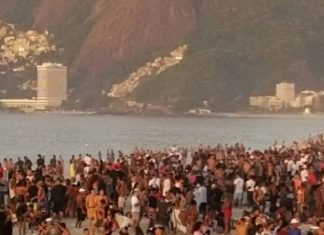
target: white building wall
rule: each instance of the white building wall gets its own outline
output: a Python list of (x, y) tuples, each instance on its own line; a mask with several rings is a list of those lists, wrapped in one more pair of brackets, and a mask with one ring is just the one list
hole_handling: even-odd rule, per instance
[(286, 106), (289, 106), (292, 101), (294, 101), (295, 97), (295, 84), (291, 83), (283, 82), (276, 85), (276, 97), (280, 99), (284, 102)]
[(61, 65), (55, 64), (44, 64), (37, 67), (38, 76), (37, 83), (37, 98), (40, 100), (47, 100), (49, 106), (60, 106), (63, 101), (67, 99), (67, 75), (68, 77), (67, 67)]

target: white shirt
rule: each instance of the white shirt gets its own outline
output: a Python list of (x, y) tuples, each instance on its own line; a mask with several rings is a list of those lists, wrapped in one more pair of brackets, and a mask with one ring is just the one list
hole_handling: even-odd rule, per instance
[(163, 184), (163, 190), (162, 195), (165, 196), (166, 196), (166, 194), (171, 188), (171, 180), (169, 178), (165, 178), (167, 179), (164, 179)]
[(294, 175), (295, 175), (295, 174), (298, 169), (298, 165), (295, 163), (293, 163), (292, 166), (291, 174)]
[(255, 186), (256, 182), (252, 179), (250, 179), (246, 181), (246, 185), (247, 191), (252, 192), (254, 191)]
[(206, 203), (207, 201), (207, 190), (205, 186), (201, 186), (197, 188), (196, 188), (194, 192), (194, 196), (197, 203), (198, 208), (201, 203)]
[(140, 202), (137, 196), (136, 195), (132, 195), (131, 200), (131, 212), (138, 212), (139, 214), (140, 210)]
[(303, 169), (300, 173), (301, 178), (302, 182), (306, 182), (308, 178), (308, 173), (307, 169)]
[(293, 167), (294, 161), (290, 159), (291, 160), (286, 161), (287, 165), (287, 171), (290, 172), (291, 172)]
[(296, 164), (298, 168), (302, 166), (304, 164), (302, 160), (300, 160), (296, 162)]
[(160, 188), (161, 183), (160, 178), (157, 178), (155, 177), (153, 178), (149, 181), (148, 186), (150, 187), (154, 186)]
[(235, 179), (233, 183), (234, 183), (235, 187), (235, 193), (243, 193), (244, 180), (241, 178), (239, 177)]

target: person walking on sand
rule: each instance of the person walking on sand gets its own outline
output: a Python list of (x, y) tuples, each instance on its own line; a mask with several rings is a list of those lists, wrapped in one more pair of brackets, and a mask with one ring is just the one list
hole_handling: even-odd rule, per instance
[(140, 192), (138, 188), (135, 188), (134, 191), (133, 195), (131, 197), (131, 212), (134, 228), (138, 227), (140, 218), (140, 201), (139, 196)]
[(94, 235), (96, 230), (95, 226), (96, 222), (96, 216), (97, 218), (96, 210), (98, 202), (97, 201), (97, 197), (95, 189), (92, 189), (90, 194), (86, 197), (86, 205), (88, 221), (88, 226), (91, 235)]
[(230, 226), (232, 214), (231, 202), (230, 201), (228, 198), (225, 198), (223, 203), (222, 210), (224, 217), (223, 215), (224, 225), (224, 234), (230, 234)]
[(86, 214), (86, 209), (85, 200), (86, 200), (85, 196), (86, 190), (80, 187), (79, 192), (76, 198), (76, 205), (77, 219), (75, 227), (77, 228), (81, 228), (82, 222), (83, 221), (85, 220)]
[(62, 183), (61, 179), (58, 178), (55, 184), (51, 190), (51, 200), (53, 203), (53, 214), (54, 216), (58, 216), (62, 218), (64, 214), (65, 199), (66, 193), (66, 188)]

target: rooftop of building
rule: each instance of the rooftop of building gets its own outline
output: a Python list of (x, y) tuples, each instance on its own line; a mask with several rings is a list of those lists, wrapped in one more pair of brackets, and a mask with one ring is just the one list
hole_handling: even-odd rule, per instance
[(66, 69), (67, 67), (60, 63), (53, 63), (47, 62), (40, 65), (37, 65), (37, 68), (57, 68)]

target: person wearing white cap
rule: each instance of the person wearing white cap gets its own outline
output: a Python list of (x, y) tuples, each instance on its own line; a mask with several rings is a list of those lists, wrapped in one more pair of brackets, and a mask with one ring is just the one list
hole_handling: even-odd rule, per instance
[(288, 235), (301, 235), (301, 231), (298, 227), (299, 223), (299, 220), (295, 218), (293, 218), (290, 223), (290, 226), (288, 230)]

